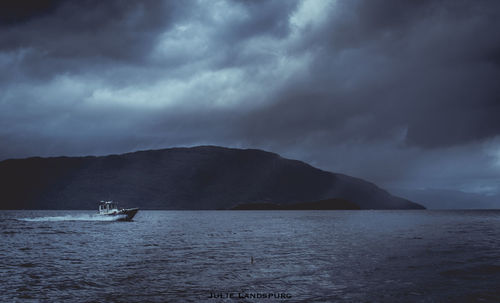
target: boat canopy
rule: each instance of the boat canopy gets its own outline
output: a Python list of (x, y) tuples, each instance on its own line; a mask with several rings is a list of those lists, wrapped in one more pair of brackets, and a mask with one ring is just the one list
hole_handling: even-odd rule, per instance
[(117, 209), (118, 207), (117, 203), (115, 203), (112, 201), (100, 201), (99, 206), (99, 210), (104, 210)]

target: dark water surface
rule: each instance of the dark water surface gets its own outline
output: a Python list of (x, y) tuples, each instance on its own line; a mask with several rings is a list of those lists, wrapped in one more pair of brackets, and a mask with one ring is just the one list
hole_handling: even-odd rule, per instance
[[(500, 211), (140, 211), (133, 222), (114, 222), (97, 220), (90, 211), (0, 211), (0, 302), (293, 302), (500, 302)], [(227, 298), (227, 296), (266, 296), (284, 294), (289, 298)], [(213, 295), (224, 297), (214, 299)]]

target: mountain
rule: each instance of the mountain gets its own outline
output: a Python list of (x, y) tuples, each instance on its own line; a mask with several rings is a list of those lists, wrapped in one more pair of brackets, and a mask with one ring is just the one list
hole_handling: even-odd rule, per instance
[(302, 202), (285, 205), (276, 204), (272, 203), (250, 203), (237, 205), (236, 207), (232, 208), (232, 210), (358, 210), (361, 208), (359, 206), (352, 202), (342, 199), (332, 198), (334, 199), (327, 199), (319, 201), (309, 202)]
[(283, 158), (276, 154), (254, 149), (234, 149), (212, 146), (188, 147), (134, 152), (120, 155), (101, 156), (12, 159), (0, 162), (0, 209), (96, 209), (97, 201), (110, 199), (120, 202), (120, 206), (148, 209), (229, 209), (239, 204), (262, 202), (286, 204), (335, 198), (345, 199), (355, 203), (363, 209), (422, 209), (421, 205), (394, 196), (373, 184), (360, 179), (324, 171), (302, 162)]

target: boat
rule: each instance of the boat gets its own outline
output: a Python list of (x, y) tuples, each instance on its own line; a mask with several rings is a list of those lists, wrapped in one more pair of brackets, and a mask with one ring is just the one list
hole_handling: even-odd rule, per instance
[(99, 215), (106, 216), (111, 216), (116, 217), (117, 222), (118, 221), (131, 221), (138, 211), (140, 209), (138, 208), (118, 209), (118, 204), (112, 201), (100, 201), (99, 206)]

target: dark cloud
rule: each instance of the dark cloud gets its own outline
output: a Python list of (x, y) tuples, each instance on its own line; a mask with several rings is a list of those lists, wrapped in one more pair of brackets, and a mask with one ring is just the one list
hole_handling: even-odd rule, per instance
[(367, 178), (384, 186), (425, 186), (431, 182), (450, 189), (471, 190), (482, 187), (474, 179), (497, 189), (500, 179), (500, 118), (500, 35), (500, 4), (496, 1), (392, 1), (364, 0), (342, 1), (89, 1), (40, 1), (2, 2), (0, 17), (0, 66), (5, 72), (0, 75), (0, 158), (10, 157), (120, 153), (140, 149), (203, 144), (262, 148), (307, 161), (319, 167)]
[[(330, 17), (319, 30), (313, 31), (304, 40), (300, 50), (313, 52), (313, 58), (307, 77), (296, 79), (283, 88), (276, 102), (257, 112), (249, 121), (249, 131), (256, 133), (257, 139), (265, 139), (258, 135), (264, 133), (274, 135), (273, 139), (320, 131), (329, 133), (332, 141), (343, 142), (349, 138), (356, 140), (376, 140), (389, 135), (400, 129), (407, 129), (406, 144), (428, 148), (447, 146), (493, 137), (500, 134), (500, 121), (497, 117), (500, 112), (499, 86), (500, 70), (494, 58), (500, 44), (500, 38), (498, 34), (500, 5), (490, 1), (463, 2), (451, 1), (350, 1), (341, 3), (331, 11)], [(261, 117), (268, 117), (260, 123)]]
[(236, 18), (232, 19), (230, 23), (225, 25), (222, 31), (221, 38), (228, 42), (233, 41), (243, 40), (257, 36), (272, 36), (278, 38), (286, 37), (290, 33), (290, 28), (288, 20), (290, 16), (296, 8), (299, 2), (295, 1), (284, 1), (271, 0), (269, 1), (235, 1), (234, 4), (239, 5), (242, 10), (242, 14)]
[(189, 3), (154, 1), (102, 1), (86, 0), (84, 1), (22, 1), (17, 5), (4, 5), (2, 14), (15, 17), (6, 20), (7, 25), (0, 29), (0, 51), (10, 54), (15, 58), (9, 67), (29, 77), (50, 77), (58, 73), (81, 73), (90, 68), (97, 68), (111, 64), (142, 64), (154, 46), (159, 34), (171, 25), (176, 17), (182, 16), (183, 5), (188, 8)]
[(24, 0), (5, 0), (0, 3), (0, 25), (4, 26), (6, 25), (8, 26), (27, 22), (33, 19), (47, 15), (53, 12), (61, 2), (60, 0), (40, 0), (36, 1)]

